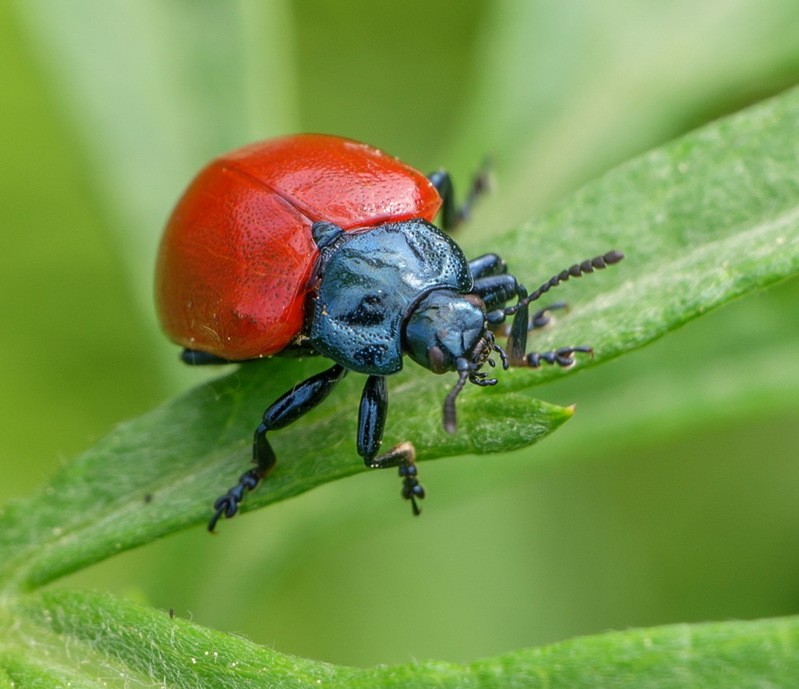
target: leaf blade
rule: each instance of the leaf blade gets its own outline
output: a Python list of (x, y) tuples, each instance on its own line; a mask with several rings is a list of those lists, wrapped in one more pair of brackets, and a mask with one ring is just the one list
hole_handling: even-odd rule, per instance
[[(499, 248), (523, 262), (533, 262), (545, 247), (551, 256), (572, 255), (576, 246), (609, 248), (611, 236), (629, 255), (626, 264), (584, 286), (593, 295), (553, 329), (538, 334), (539, 349), (580, 342), (589, 332), (598, 362), (639, 347), (724, 302), (799, 271), (799, 145), (792, 133), (799, 127), (799, 93), (797, 89), (696, 132), (613, 171), (569, 199), (538, 222), (494, 240)], [(319, 368), (319, 362), (272, 361), (246, 367), (119, 429), (60, 474), (38, 502), (24, 503), (5, 511), (5, 577), (17, 585), (40, 585), (79, 566), (207, 519), (209, 500), (234, 482), (246, 463), (248, 439), (265, 403)], [(437, 409), (444, 395), (440, 382), (430, 375), (401, 376), (390, 393), (401, 413), (393, 413), (385, 444), (411, 439), (423, 459), (470, 452), (496, 452), (533, 443), (561, 425), (572, 411), (511, 395), (564, 372), (556, 369), (508, 371), (498, 387), (463, 397), (461, 409), (463, 432), (453, 437), (443, 433), (430, 409)], [(283, 464), (245, 504), (246, 509), (297, 494), (321, 483), (362, 470), (351, 450), (359, 385), (352, 377), (341, 385), (343, 406), (324, 405), (299, 424), (281, 431), (274, 440), (278, 455), (291, 449), (295, 462)], [(700, 189), (712, 189), (714, 201), (706, 203)], [(97, 508), (109, 510), (98, 520)]]
[[(296, 364), (287, 370), (281, 361), (267, 361), (245, 366), (129, 422), (124, 423), (58, 474), (40, 494), (0, 510), (5, 529), (0, 533), (0, 552), (4, 552), (0, 576), (9, 588), (39, 586), (80, 567), (210, 518), (212, 502), (247, 466), (252, 426), (260, 414), (262, 390), (299, 377)], [(419, 390), (412, 385), (401, 386), (396, 398), (405, 409), (386, 441), (412, 440), (421, 460), (461, 454), (495, 452), (531, 444), (546, 436), (571, 416), (571, 410), (513, 394), (487, 409), (474, 397), (465, 399), (460, 412), (465, 431), (452, 437), (442, 431), (438, 414), (430, 414), (426, 405), (419, 404)], [(276, 436), (274, 447), (283, 460), (257, 491), (249, 495), (243, 506), (245, 511), (296, 495), (326, 482), (367, 470), (354, 452), (355, 420), (350, 407), (329, 407), (315, 412), (315, 422), (293, 425)], [(299, 364), (300, 371), (309, 372), (319, 361)], [(348, 381), (350, 396), (357, 396), (357, 381)], [(433, 389), (426, 396), (440, 400)]]
[[(799, 273), (799, 145), (794, 134), (799, 124), (799, 90), (795, 89), (714, 123), (614, 169), (564, 201), (540, 219), (494, 240), (493, 246), (525, 263), (538, 263), (544, 255), (553, 273), (577, 260), (615, 248), (626, 253), (626, 261), (578, 288), (590, 298), (580, 298), (566, 318), (558, 318), (557, 327), (540, 333), (535, 344), (541, 350), (568, 343), (582, 343), (588, 332), (597, 357), (588, 366), (644, 345), (724, 303)], [(528, 382), (557, 377), (561, 372), (545, 368)]]
[(122, 681), (158, 681), (169, 687), (258, 687), (268, 685), (295, 687), (408, 687), (427, 686), (487, 689), (514, 686), (580, 689), (601, 686), (672, 689), (698, 685), (705, 688), (791, 686), (799, 672), (799, 617), (730, 622), (675, 625), (587, 636), (532, 649), (524, 649), (464, 665), (434, 661), (365, 669), (348, 668), (299, 658), (258, 646), (240, 637), (205, 629), (188, 621), (99, 594), (54, 590), (22, 597), (13, 607), (25, 626), (4, 637), (0, 658), (18, 658), (24, 645), (57, 637), (70, 652), (65, 663), (40, 654), (38, 662), (41, 674), (57, 669), (60, 675), (71, 663), (76, 683), (89, 678), (82, 673), (104, 666)]

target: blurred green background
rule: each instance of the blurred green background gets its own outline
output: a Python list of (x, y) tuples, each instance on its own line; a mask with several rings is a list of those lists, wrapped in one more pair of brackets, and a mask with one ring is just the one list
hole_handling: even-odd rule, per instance
[[(61, 464), (123, 420), (200, 381), (205, 373), (180, 369), (174, 348), (159, 334), (150, 300), (153, 259), (162, 223), (191, 176), (212, 155), (257, 138), (297, 131), (325, 131), (368, 141), (425, 170), (445, 165), (462, 181), (491, 152), (500, 185), (460, 237), (468, 252), (470, 238), (523, 222), (611, 165), (799, 82), (799, 4), (792, 0), (546, 2), (518, 0), (390, 4), (184, 0), (0, 0), (0, 195), (0, 499), (35, 492)], [(59, 583), (114, 591), (291, 653), (356, 666), (429, 657), (459, 661), (607, 629), (685, 621), (772, 616), (799, 612), (799, 309), (799, 282), (795, 279), (706, 316), (644, 350), (534, 391), (557, 403), (578, 402), (578, 415), (543, 445), (513, 455), (452, 459), (424, 465), (429, 496), (423, 517), (415, 521), (389, 496), (394, 479), (363, 474), (241, 518), (213, 540), (200, 527), (93, 567)], [(535, 266), (514, 266), (516, 273), (544, 279)]]

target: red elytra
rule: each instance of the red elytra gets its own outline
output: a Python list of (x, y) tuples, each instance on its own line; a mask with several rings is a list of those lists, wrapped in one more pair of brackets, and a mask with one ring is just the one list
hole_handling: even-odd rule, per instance
[(417, 218), (433, 221), (442, 202), (436, 189), (422, 173), (375, 148), (345, 138), (308, 134), (290, 136), (252, 144), (217, 158), (199, 173), (178, 203), (168, 223), (160, 247), (156, 271), (156, 301), (159, 317), (168, 336), (179, 345), (234, 361), (274, 355), (289, 346), (300, 333), (304, 320), (304, 306), (318, 251), (310, 233), (312, 222), (325, 220), (350, 230)]

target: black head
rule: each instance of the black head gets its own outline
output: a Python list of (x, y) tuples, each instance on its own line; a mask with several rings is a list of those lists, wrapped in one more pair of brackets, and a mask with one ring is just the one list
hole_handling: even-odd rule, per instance
[(486, 373), (480, 371), (483, 364), (496, 365), (490, 357), (493, 352), (499, 352), (504, 369), (508, 367), (508, 361), (504, 351), (495, 343), (493, 333), (488, 327), (485, 310), (482, 300), (474, 295), (457, 293), (451, 290), (435, 290), (426, 295), (418, 304), (405, 323), (404, 336), (404, 348), (406, 353), (419, 364), (438, 374), (455, 370), (459, 375), (458, 382), (446, 398), (444, 406), (444, 429), (453, 434), (456, 428), (455, 400), (467, 381), (483, 386), (496, 384), (496, 379), (488, 378)]
[[(600, 270), (625, 258), (621, 252), (611, 251), (566, 268), (528, 295), (523, 286), (516, 284), (517, 302), (511, 306), (502, 306), (487, 313), (483, 301), (476, 294), (463, 294), (447, 289), (435, 289), (420, 300), (404, 324), (403, 350), (416, 362), (436, 373), (455, 371), (459, 374), (458, 381), (446, 398), (444, 405), (444, 429), (451, 433), (456, 431), (455, 400), (468, 381), (481, 386), (495, 385), (498, 381), (480, 370), (485, 363), (496, 366), (490, 355), (497, 351), (504, 369), (509, 368), (509, 358), (505, 351), (495, 343), (492, 327), (499, 327), (508, 317), (513, 316), (513, 324), (508, 341), (508, 349), (514, 362), (536, 367), (538, 363), (526, 363), (531, 355), (525, 355), (527, 332), (530, 326), (528, 319), (528, 307), (551, 289), (564, 281)], [(573, 363), (569, 356), (552, 362), (566, 367)], [(587, 347), (567, 348), (570, 353), (592, 351)]]

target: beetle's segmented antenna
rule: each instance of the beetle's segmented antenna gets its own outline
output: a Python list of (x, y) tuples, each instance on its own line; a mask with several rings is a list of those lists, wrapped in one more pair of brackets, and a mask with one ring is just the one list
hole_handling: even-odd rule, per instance
[(447, 396), (444, 402), (443, 411), (443, 427), (447, 433), (454, 434), (457, 428), (456, 409), (455, 405), (457, 397), (465, 385), (469, 378), (470, 370), (469, 362), (463, 358), (458, 358), (456, 361), (456, 368), (459, 374), (459, 380)]
[(541, 296), (560, 283), (568, 280), (573, 277), (580, 277), (584, 274), (588, 274), (597, 269), (602, 269), (619, 262), (624, 258), (624, 254), (615, 250), (571, 266), (554, 276), (536, 290), (514, 305), (504, 309), (505, 316), (512, 315), (532, 302), (538, 300)]

